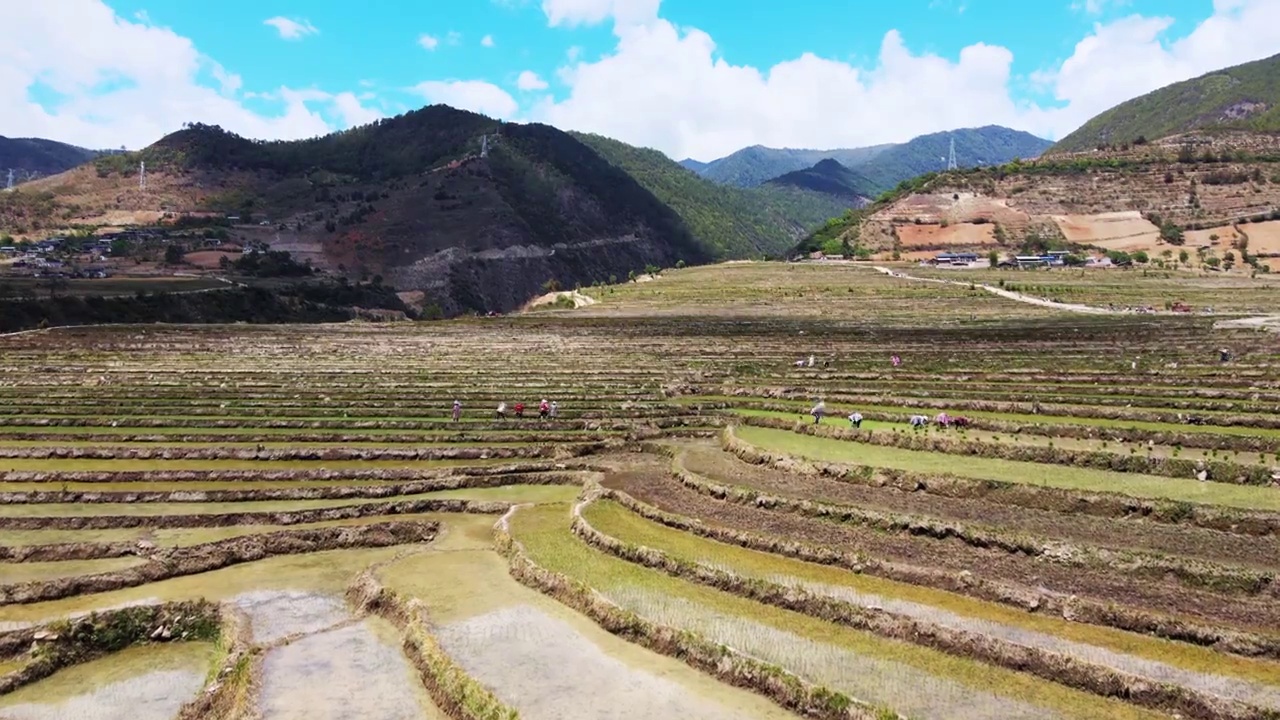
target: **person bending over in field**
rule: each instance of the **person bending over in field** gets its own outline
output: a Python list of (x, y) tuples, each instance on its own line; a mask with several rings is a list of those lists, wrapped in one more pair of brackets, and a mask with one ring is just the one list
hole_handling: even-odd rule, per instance
[(497, 407), (495, 416), (497, 420), (504, 420), (506, 417), (506, 406), (505, 402), (500, 402)]
[(863, 418), (862, 413), (855, 411), (848, 416), (851, 426), (856, 429), (859, 429)]
[(453, 403), (452, 410), (452, 421), (457, 423), (460, 419), (462, 405), (460, 401), (455, 399)]
[(514, 408), (514, 414), (516, 418), (523, 418), (524, 406), (523, 402), (517, 402)]
[(815, 425), (820, 423), (822, 418), (826, 411), (825, 406), (825, 402), (820, 400), (811, 410), (810, 413), (813, 416)]
[(539, 415), (540, 419), (545, 420), (548, 416), (550, 411), (550, 407), (548, 402), (546, 399), (542, 399), (539, 406)]

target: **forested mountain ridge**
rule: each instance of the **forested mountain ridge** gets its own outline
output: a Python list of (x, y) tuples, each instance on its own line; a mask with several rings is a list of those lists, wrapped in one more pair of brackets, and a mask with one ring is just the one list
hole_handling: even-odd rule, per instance
[(0, 135), (0, 183), (7, 183), (9, 170), (14, 170), (14, 182), (21, 182), (38, 177), (60, 173), (87, 162), (100, 154), (101, 152), (51, 140), (36, 138), (8, 138)]
[(1098, 115), (1054, 145), (1051, 152), (1056, 154), (1092, 150), (1102, 146), (1127, 144), (1153, 140), (1191, 131), (1211, 129), (1280, 132), (1280, 54), (1276, 56), (1215, 71), (1193, 79), (1173, 84), (1120, 104)]
[(868, 179), (844, 166), (834, 159), (825, 159), (810, 168), (791, 172), (769, 181), (763, 188), (790, 187), (821, 193), (841, 200), (846, 207), (859, 207), (870, 201), (869, 192), (872, 184)]
[(843, 211), (849, 204), (823, 194), (799, 188), (779, 187), (741, 188), (719, 185), (700, 177), (656, 150), (635, 147), (600, 135), (573, 133), (577, 138), (630, 175), (683, 218), (696, 238), (716, 252), (719, 259), (727, 259), (778, 255), (793, 245), (795, 241), (823, 223), (828, 218)]

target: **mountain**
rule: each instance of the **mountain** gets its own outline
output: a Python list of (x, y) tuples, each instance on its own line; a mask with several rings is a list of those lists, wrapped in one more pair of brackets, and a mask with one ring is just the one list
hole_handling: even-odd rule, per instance
[(678, 164), (696, 173), (701, 173), (706, 168), (708, 164), (691, 158), (686, 158), (679, 161)]
[[(259, 143), (209, 125), (191, 125), (138, 152), (101, 156), (77, 168), (0, 195), (0, 233), (29, 239), (63, 231), (179, 223), (196, 227), (238, 218), (229, 230), (234, 240), (263, 243), (351, 280), (380, 277), (398, 291), (421, 291), (443, 314), (512, 310), (551, 286), (587, 285), (658, 267), (779, 254), (847, 205), (820, 193), (785, 187), (748, 189), (721, 186), (701, 178), (660, 154), (596, 136), (568, 134), (545, 125), (505, 123), (443, 106), (433, 106), (358, 128), (302, 141)], [(137, 168), (146, 161), (146, 187), (140, 187)]]
[(825, 194), (840, 199), (849, 207), (859, 207), (869, 201), (869, 190), (872, 186), (871, 181), (859, 174), (850, 170), (834, 159), (823, 159), (810, 168), (791, 172), (770, 180), (764, 187), (791, 187)]
[(9, 168), (14, 170), (15, 180), (24, 181), (37, 176), (44, 176), (60, 173), (92, 160), (99, 152), (55, 141), (36, 138), (8, 138), (0, 135), (0, 182), (7, 181)]
[(1097, 116), (1056, 144), (1051, 152), (1060, 153), (1092, 150), (1101, 146), (1127, 144), (1143, 139), (1152, 140), (1190, 131), (1217, 128), (1262, 131), (1280, 131), (1280, 54), (1269, 58), (1223, 69), (1187, 81), (1176, 83), (1121, 104)]
[[(549, 284), (571, 287), (643, 271), (645, 267), (707, 262), (723, 253), (695, 238), (682, 218), (630, 176), (575, 138), (550, 126), (510, 124), (444, 106), (432, 106), (362, 127), (309, 140), (286, 142), (254, 142), (212, 126), (192, 125), (139, 152), (98, 158), (92, 163), (0, 195), (0, 234), (30, 235), (70, 227), (153, 224), (197, 212), (236, 215), (242, 222), (230, 230), (239, 240), (264, 242), (312, 261), (321, 268), (356, 280), (379, 275), (398, 291), (420, 291), (445, 314), (514, 310)], [(135, 168), (146, 160), (147, 188), (140, 189)]]
[(951, 140), (955, 138), (958, 166), (966, 167), (1001, 164), (1017, 158), (1027, 159), (1041, 155), (1052, 143), (1027, 133), (998, 126), (988, 126), (920, 136), (905, 143), (881, 145), (855, 149), (821, 150), (774, 149), (757, 146), (747, 148), (694, 170), (704, 177), (725, 184), (749, 187), (760, 185), (792, 172), (805, 170), (824, 160), (834, 160), (864, 179), (858, 186), (858, 195), (874, 197), (894, 187), (901, 182), (924, 173), (945, 169)]
[(706, 163), (700, 163), (701, 167), (689, 167), (704, 177), (717, 183), (742, 187), (756, 187), (787, 173), (808, 168), (825, 159), (833, 159), (850, 168), (857, 166), (893, 146), (887, 145), (850, 149), (823, 150), (801, 149), (776, 149), (757, 145), (740, 150), (728, 156)]
[(957, 164), (961, 168), (998, 165), (1017, 159), (1029, 159), (1037, 157), (1051, 146), (1050, 142), (1027, 133), (999, 126), (986, 126), (981, 128), (963, 129), (920, 136), (906, 143), (889, 148), (864, 163), (850, 168), (871, 182), (868, 195), (875, 196), (892, 189), (902, 182), (926, 173), (945, 169), (952, 142), (954, 138)]
[(1046, 155), (1036, 160), (925, 175), (904, 182), (869, 206), (833, 219), (798, 245), (793, 252), (855, 253), (889, 259), (921, 259), (944, 249), (1007, 253), (1090, 247), (1107, 251), (1144, 252), (1167, 263), (1189, 250), (1192, 258), (1238, 251), (1241, 260), (1274, 262), (1280, 270), (1280, 252), (1268, 238), (1280, 236), (1280, 134), (1218, 130), (1187, 134), (1080, 155)]
[(607, 160), (627, 173), (682, 217), (697, 240), (712, 249), (717, 259), (727, 259), (778, 255), (828, 218), (843, 211), (851, 203), (820, 193), (794, 187), (741, 188), (718, 185), (681, 166), (657, 150), (639, 148), (598, 135), (574, 133), (574, 137), (586, 144)]

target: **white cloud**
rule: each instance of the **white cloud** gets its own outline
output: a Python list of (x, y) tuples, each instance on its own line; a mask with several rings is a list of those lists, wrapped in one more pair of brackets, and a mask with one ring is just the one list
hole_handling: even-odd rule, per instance
[(495, 42), (492, 35), (486, 35), (481, 39), (480, 44), (484, 47), (491, 48), (495, 46)]
[(661, 0), (542, 0), (542, 8), (552, 27), (563, 26), (572, 27), (582, 25), (593, 25), (612, 19), (621, 24), (643, 24), (656, 20)]
[(447, 81), (428, 81), (420, 83), (411, 90), (433, 104), (444, 104), (502, 119), (509, 119), (517, 113), (519, 108), (517, 101), (506, 91), (491, 83), (475, 80), (451, 80)]
[(361, 100), (373, 100), (376, 96), (371, 93), (363, 93), (358, 96), (351, 92), (343, 92), (329, 97), (344, 127), (354, 127), (367, 124), (384, 117), (383, 113), (363, 106)]
[(318, 29), (305, 19), (293, 19), (280, 16), (264, 20), (264, 24), (275, 28), (283, 40), (299, 40), (306, 36), (319, 33)]
[(1073, 0), (1071, 7), (1073, 11), (1085, 13), (1089, 15), (1099, 15), (1108, 9), (1121, 7), (1128, 4), (1129, 0)]
[(456, 31), (450, 31), (446, 36), (445, 40), (447, 44), (456, 46), (462, 42), (462, 34)]
[(1280, 52), (1280, 3), (1275, 0), (1215, 0), (1215, 13), (1184, 38), (1171, 42), (1164, 37), (1171, 20), (1132, 16), (1096, 26), (1061, 65), (1033, 76), (1054, 100), (1047, 104), (1020, 103), (1013, 99), (1012, 53), (1005, 48), (976, 42), (952, 58), (913, 53), (897, 30), (886, 33), (874, 66), (859, 67), (807, 53), (765, 69), (734, 65), (720, 58), (710, 34), (647, 15), (659, 5), (655, 0), (543, 0), (548, 25), (591, 24), (613, 19), (617, 47), (595, 63), (572, 59), (557, 75), (571, 90), (559, 102), (543, 97), (526, 114), (532, 119), (565, 128), (597, 132), (637, 144), (656, 147), (675, 157), (715, 158), (752, 144), (798, 147), (846, 147), (905, 140), (918, 134), (996, 123), (1054, 138), (1063, 136), (1094, 115), (1124, 100), (1208, 71)]
[[(269, 93), (243, 91), (243, 78), (199, 52), (190, 40), (167, 29), (117, 15), (100, 0), (60, 0), (56, 3), (10, 3), (1, 11), (5, 39), (0, 48), (0, 135), (46, 137), (90, 147), (143, 147), (192, 120), (216, 125), (252, 138), (293, 139), (315, 136), (345, 125), (343, 119), (361, 117), (346, 99), (318, 91), (279, 88)], [(31, 97), (33, 87), (57, 98), (42, 105)], [(250, 101), (270, 108), (259, 112), (244, 105)]]
[(439, 39), (429, 34), (422, 34), (418, 39), (418, 44), (423, 48), (429, 51), (435, 50), (439, 45)]
[(547, 89), (548, 85), (538, 74), (532, 71), (527, 70), (520, 73), (517, 79), (517, 86), (519, 90), (527, 92), (532, 91), (538, 91)]

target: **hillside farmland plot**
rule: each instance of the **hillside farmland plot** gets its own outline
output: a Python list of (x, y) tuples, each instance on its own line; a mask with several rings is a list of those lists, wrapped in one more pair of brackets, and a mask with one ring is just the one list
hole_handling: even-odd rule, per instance
[[(413, 324), (309, 326), (126, 326), (61, 329), (0, 337), (0, 718), (788, 718), (1276, 718), (1280, 708), (1280, 382), (1274, 336), (1254, 330), (1215, 330), (1213, 317), (1061, 314), (958, 285), (912, 282), (851, 265), (745, 263), (665, 272), (650, 281), (581, 289), (595, 304), (510, 317)], [(1059, 284), (1090, 299), (1165, 293), (1174, 281), (1133, 272), (1108, 285), (1092, 275)], [(1186, 291), (1245, 307), (1272, 302), (1262, 282), (1228, 286), (1207, 281)], [(963, 426), (940, 427), (937, 414), (965, 417)]]

